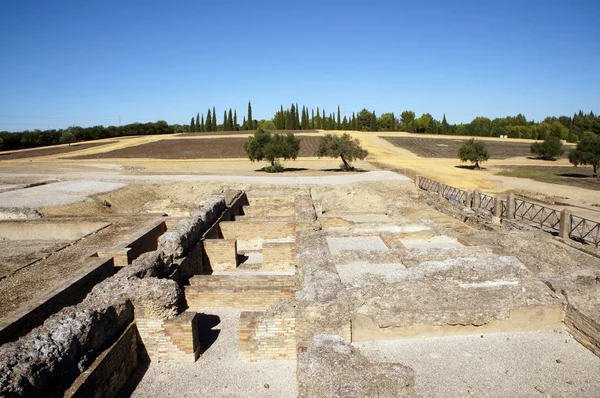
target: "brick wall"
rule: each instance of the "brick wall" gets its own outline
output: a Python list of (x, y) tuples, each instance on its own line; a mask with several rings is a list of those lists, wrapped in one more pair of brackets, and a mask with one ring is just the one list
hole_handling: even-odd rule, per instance
[(273, 239), (286, 238), (291, 236), (295, 236), (295, 222), (280, 222), (276, 221), (270, 222), (259, 222), (249, 221), (247, 222), (223, 222), (219, 223), (223, 238), (228, 239), (249, 240), (258, 238), (269, 239)]
[(286, 196), (287, 197), (254, 197), (252, 196), (247, 198), (248, 202), (250, 206), (273, 205), (279, 205), (295, 204), (295, 198)]
[(190, 285), (185, 287), (185, 295), (188, 306), (194, 308), (210, 307), (215, 308), (232, 308), (250, 310), (265, 310), (273, 303), (281, 299), (295, 297), (295, 276), (280, 276), (232, 275), (207, 275), (205, 276), (196, 276), (190, 279)]
[(290, 216), (295, 214), (295, 206), (292, 204), (283, 204), (279, 205), (264, 205), (248, 206), (244, 207), (244, 215), (249, 216)]
[(264, 242), (262, 248), (262, 270), (275, 271), (293, 271), (295, 268), (295, 242)]
[(172, 320), (168, 320), (141, 318), (136, 317), (136, 323), (139, 333), (140, 339), (143, 344), (145, 353), (151, 361), (166, 362), (195, 362), (199, 355), (200, 349), (196, 327), (196, 313), (192, 312), (184, 312), (176, 318)]
[(65, 392), (64, 397), (69, 398), (85, 398), (89, 397), (94, 398), (112, 397), (118, 394), (138, 365), (138, 337), (135, 323), (132, 323), (115, 343), (96, 358), (93, 364), (78, 377), (69, 389)]
[(51, 315), (65, 307), (79, 303), (96, 284), (113, 275), (114, 267), (112, 258), (105, 258), (91, 257), (76, 271), (74, 277), (56, 288), (46, 293), (38, 301), (32, 301), (15, 313), (10, 314), (0, 320), (0, 345), (26, 334), (33, 328), (39, 326)]
[(240, 314), (239, 335), (240, 342), (239, 347), (240, 359), (248, 361), (287, 359), (296, 360), (296, 322), (294, 313), (290, 312), (274, 315), (265, 315), (259, 312), (243, 312)]
[(237, 266), (237, 241), (234, 239), (208, 239), (204, 241), (204, 246), (205, 260), (204, 267), (213, 271), (233, 271)]

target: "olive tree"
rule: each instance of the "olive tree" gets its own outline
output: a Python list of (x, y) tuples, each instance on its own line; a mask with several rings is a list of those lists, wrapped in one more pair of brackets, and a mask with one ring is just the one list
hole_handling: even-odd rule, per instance
[(540, 158), (546, 160), (554, 160), (559, 157), (564, 153), (563, 145), (561, 139), (553, 135), (549, 135), (542, 143), (536, 142), (532, 144), (530, 149), (532, 153), (536, 155)]
[(361, 147), (359, 139), (353, 139), (350, 134), (344, 133), (342, 136), (327, 134), (320, 139), (318, 148), (316, 154), (319, 157), (327, 156), (335, 158), (340, 157), (343, 163), (342, 170), (351, 171), (355, 168), (348, 163), (354, 160), (358, 159), (362, 160), (368, 156), (368, 151)]
[(62, 133), (59, 140), (60, 140), (60, 143), (68, 143), (69, 146), (76, 141), (75, 135), (69, 131), (66, 131)]
[(469, 162), (474, 163), (474, 169), (480, 169), (479, 162), (483, 162), (489, 160), (489, 154), (486, 147), (484, 142), (480, 140), (476, 140), (472, 138), (472, 139), (464, 141), (460, 147), (457, 152), (457, 157), (463, 162)]
[(593, 133), (585, 132), (577, 144), (576, 149), (571, 152), (569, 156), (569, 161), (576, 166), (581, 165), (591, 165), (593, 169), (593, 176), (598, 177), (598, 169), (600, 166), (600, 135), (598, 135)]
[(270, 162), (270, 167), (266, 167), (264, 171), (273, 172), (283, 171), (283, 168), (276, 159), (280, 158), (285, 160), (296, 159), (298, 155), (300, 147), (300, 140), (291, 133), (283, 134), (272, 134), (259, 128), (254, 134), (248, 138), (244, 144), (244, 148), (248, 156), (251, 161), (259, 161), (266, 160)]

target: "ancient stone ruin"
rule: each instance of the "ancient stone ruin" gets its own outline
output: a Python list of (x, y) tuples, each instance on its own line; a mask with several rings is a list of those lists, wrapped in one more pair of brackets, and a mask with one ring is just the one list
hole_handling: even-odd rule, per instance
[[(463, 337), (519, 339), (522, 332), (554, 333), (549, 346), (558, 349), (557, 340), (571, 341), (567, 359), (580, 358), (572, 370), (588, 369), (592, 377), (600, 370), (599, 257), (535, 231), (509, 229), (483, 221), (464, 225), (460, 206), (439, 201), (405, 183), (407, 198), (388, 204), (386, 212), (325, 209), (326, 192), (300, 186), (293, 195), (226, 190), (205, 201), (188, 217), (166, 217), (125, 225), (122, 221), (38, 220), (37, 238), (43, 241), (42, 230), (67, 242), (88, 237), (93, 254), (81, 266), (81, 272), (39, 299), (4, 315), (0, 324), (0, 396), (142, 396), (155, 392), (155, 364), (167, 363), (188, 384), (180, 385), (182, 395), (193, 388), (190, 379), (202, 384), (215, 378), (246, 377), (252, 371), (276, 381), (260, 383), (245, 392), (251, 397), (260, 391), (282, 396), (320, 397), (345, 396), (401, 397), (444, 394), (451, 396), (458, 392), (441, 382), (434, 392), (423, 363), (438, 355), (424, 348), (420, 359), (411, 358), (407, 344), (432, 346)], [(30, 239), (31, 221), (9, 220), (0, 225), (15, 238)], [(94, 244), (97, 233), (120, 225), (120, 239)], [(221, 395), (241, 394), (232, 384), (219, 386)], [(589, 394), (600, 385), (593, 381), (577, 387)], [(429, 210), (433, 217), (422, 212), (426, 201), (441, 211)], [(20, 270), (11, 270), (4, 277), (7, 281), (19, 275)], [(533, 235), (537, 245), (523, 243)], [(556, 391), (568, 393), (571, 383)], [(225, 350), (216, 347), (226, 340)], [(52, 255), (60, 261), (60, 250)]]

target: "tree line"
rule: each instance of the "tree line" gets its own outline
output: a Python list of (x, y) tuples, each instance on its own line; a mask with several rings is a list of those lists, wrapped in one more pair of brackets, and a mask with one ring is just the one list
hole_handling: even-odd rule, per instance
[[(570, 142), (578, 142), (586, 131), (600, 135), (600, 117), (591, 112), (585, 115), (581, 110), (572, 116), (548, 117), (540, 122), (529, 120), (522, 114), (500, 118), (475, 117), (470, 123), (449, 124), (444, 113), (441, 120), (437, 120), (428, 112), (417, 118), (415, 112), (408, 110), (402, 111), (398, 118), (393, 112), (383, 113), (378, 117), (375, 111), (364, 109), (342, 118), (339, 105), (336, 111), (328, 113), (321, 107), (311, 108), (304, 105), (300, 106), (296, 103), (287, 108), (281, 106), (272, 119), (256, 120), (252, 118), (251, 105), (249, 101), (248, 108), (248, 117), (244, 119), (241, 125), (237, 123), (237, 113), (232, 117), (231, 109), (224, 113), (224, 122), (218, 126), (214, 120), (215, 111), (213, 107), (211, 129), (206, 129), (203, 113), (201, 120), (199, 112), (192, 120), (188, 130), (193, 132), (214, 131), (234, 131), (253, 130), (260, 128), (267, 130), (352, 130), (382, 132), (391, 131), (402, 131), (414, 133), (471, 136), (521, 138), (542, 140), (551, 135)], [(210, 108), (207, 118), (211, 117)]]
[(120, 126), (96, 126), (84, 128), (77, 126), (73, 126), (66, 129), (37, 130), (12, 133), (8, 132), (0, 132), (1, 150), (13, 150), (46, 146), (74, 142), (96, 140), (105, 138), (138, 135), (171, 134), (175, 132), (177, 127), (176, 125), (170, 125), (165, 121), (158, 121), (154, 123), (136, 123)]
[(198, 112), (192, 117), (189, 125), (172, 124), (162, 121), (151, 123), (134, 123), (122, 126), (101, 126), (85, 127), (73, 126), (66, 129), (39, 130), (16, 132), (0, 132), (0, 149), (5, 150), (13, 150), (113, 137), (136, 135), (166, 134), (184, 132), (253, 131), (259, 128), (267, 130), (352, 130), (382, 132), (391, 131), (403, 131), (415, 133), (498, 137), (525, 138), (542, 140), (549, 136), (554, 136), (570, 142), (578, 142), (587, 131), (600, 136), (600, 117), (591, 112), (584, 114), (581, 110), (572, 116), (548, 117), (539, 123), (528, 119), (522, 114), (492, 119), (485, 117), (476, 117), (470, 123), (449, 124), (444, 113), (440, 122), (427, 112), (417, 118), (415, 112), (408, 110), (402, 111), (398, 118), (393, 112), (383, 113), (378, 116), (376, 112), (365, 109), (342, 117), (340, 107), (331, 112), (317, 106), (316, 109), (294, 103), (289, 108), (280, 107), (271, 119), (257, 120), (253, 118), (251, 101), (246, 114), (239, 122), (237, 111), (231, 108), (223, 112), (222, 120), (218, 118), (215, 107), (209, 108), (206, 114)]

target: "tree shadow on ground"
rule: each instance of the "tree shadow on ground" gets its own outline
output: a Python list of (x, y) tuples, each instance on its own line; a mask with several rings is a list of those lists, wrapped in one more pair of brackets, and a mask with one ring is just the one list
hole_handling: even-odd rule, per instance
[(591, 179), (595, 178), (591, 175), (582, 174), (578, 173), (560, 173), (562, 174), (557, 174), (557, 176), (564, 177), (574, 178), (583, 179)]
[(269, 173), (265, 171), (265, 168), (270, 166), (267, 166), (262, 168), (254, 170), (256, 172), (264, 172), (268, 174), (275, 174), (287, 172), (291, 172), (304, 171), (309, 170), (306, 168), (285, 168), (281, 171), (279, 172), (275, 172)]
[(542, 160), (552, 162), (554, 162), (558, 160), (558, 158), (548, 159), (543, 159), (542, 157), (530, 156), (525, 157), (530, 160)]
[(457, 165), (454, 167), (462, 169), (477, 170), (486, 170), (486, 168), (482, 166), (478, 169), (473, 165)]
[(370, 171), (368, 170), (356, 168), (352, 170), (344, 170), (339, 168), (335, 168), (333, 169), (324, 169), (321, 171), (330, 172), (335, 172), (354, 173), (364, 173)]

